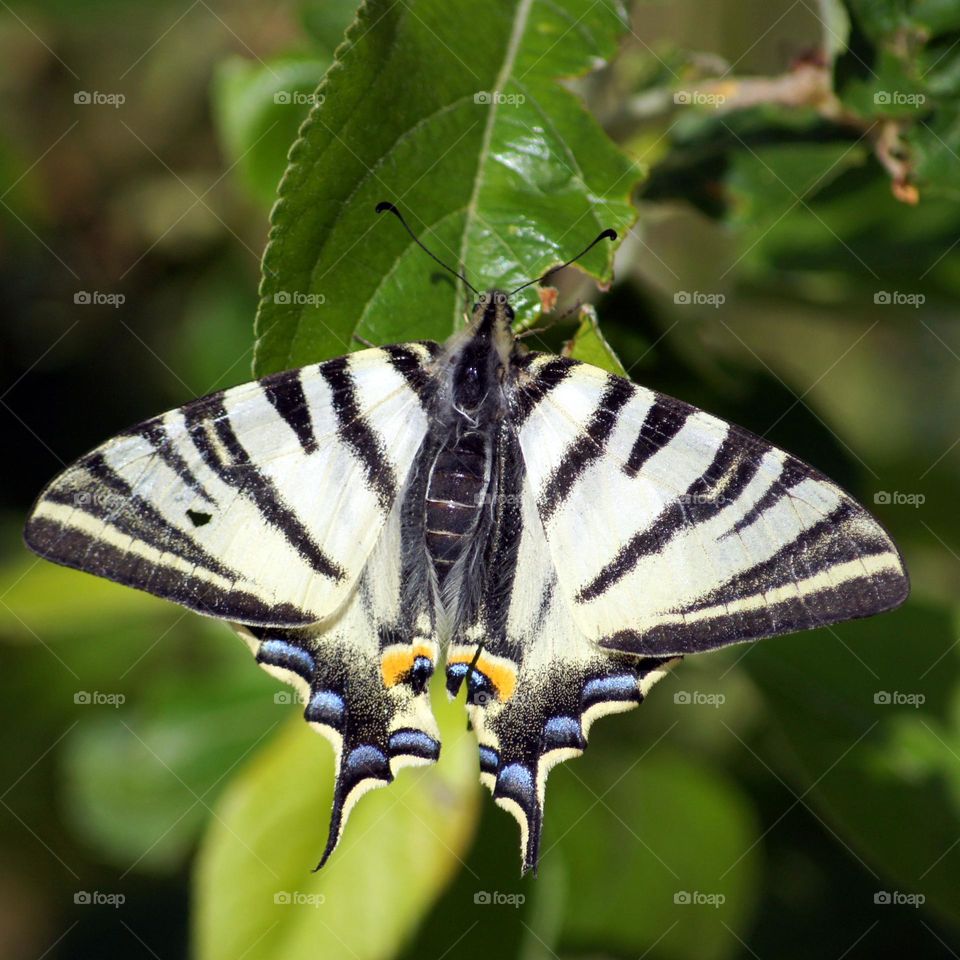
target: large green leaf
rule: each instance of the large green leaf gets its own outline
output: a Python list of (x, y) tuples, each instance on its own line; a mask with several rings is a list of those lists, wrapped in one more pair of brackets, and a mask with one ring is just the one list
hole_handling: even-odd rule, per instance
[(955, 627), (947, 614), (913, 604), (893, 615), (793, 639), (768, 641), (755, 647), (743, 661), (766, 695), (771, 715), (776, 718), (793, 754), (788, 768), (802, 794), (818, 807), (830, 824), (878, 871), (877, 892), (919, 893), (942, 914), (960, 922), (960, 857), (956, 848), (960, 827), (960, 666), (955, 639)]
[[(469, 0), (416, 0), (406, 3), (372, 0), (362, 7), (318, 92), (318, 101), (303, 127), (282, 182), (264, 262), (255, 367), (258, 375), (339, 354), (355, 346), (354, 333), (379, 342), (427, 336), (442, 339), (460, 322), (465, 302), (463, 288), (433, 265), (395, 222), (378, 219), (373, 209), (379, 200), (393, 200), (407, 215), (413, 229), (446, 262), (463, 265), (477, 288), (518, 284), (577, 252), (605, 227), (626, 231), (636, 216), (628, 200), (640, 168), (615, 148), (559, 78), (582, 73), (612, 54), (625, 22), (615, 4), (573, 0), (493, 0), (483, 6), (482, 29), (464, 29), (477, 21), (478, 7)], [(584, 270), (608, 279), (612, 248), (602, 244), (582, 260)]]
[(317, 873), (310, 872), (325, 843), (332, 792), (330, 750), (300, 718), (293, 720), (231, 785), (222, 799), (201, 851), (196, 878), (196, 950), (199, 960), (304, 960), (345, 955), (357, 960), (394, 956), (460, 865), (471, 840), (480, 805), (474, 735), (465, 729), (462, 703), (449, 702), (443, 694), (433, 700), (444, 743), (442, 761), (430, 767), (403, 771), (394, 784), (362, 798), (351, 815), (343, 839), (329, 863)]

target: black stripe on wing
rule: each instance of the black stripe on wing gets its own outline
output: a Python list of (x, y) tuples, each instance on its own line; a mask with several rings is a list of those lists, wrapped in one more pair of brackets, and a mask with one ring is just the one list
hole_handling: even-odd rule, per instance
[(718, 447), (709, 466), (681, 495), (672, 500), (651, 523), (633, 535), (617, 554), (577, 595), (577, 601), (583, 603), (599, 597), (630, 573), (642, 558), (661, 551), (674, 536), (683, 531), (705, 522), (735, 502), (759, 470), (764, 456), (771, 448), (759, 441), (746, 449), (741, 439), (728, 429), (728, 433)]
[(364, 468), (368, 484), (376, 494), (385, 513), (391, 508), (397, 493), (397, 481), (389, 458), (381, 440), (361, 413), (353, 379), (350, 373), (350, 357), (340, 357), (325, 363), (318, 369), (332, 391), (332, 401), (338, 424), (338, 436), (348, 445)]
[(682, 429), (690, 415), (696, 412), (694, 407), (657, 394), (654, 402), (646, 414), (637, 437), (634, 442), (626, 463), (623, 467), (624, 472), (631, 477), (636, 476), (648, 460), (670, 442)]
[(97, 519), (122, 534), (147, 545), (162, 553), (169, 552), (193, 566), (202, 568), (226, 579), (237, 580), (241, 576), (210, 554), (196, 541), (173, 524), (151, 503), (135, 493), (130, 484), (107, 463), (102, 452), (97, 451), (82, 458), (75, 467), (86, 473), (74, 473), (72, 485), (51, 488), (44, 496), (45, 501), (70, 506)]
[(131, 429), (127, 435), (140, 435), (149, 442), (158, 456), (192, 491), (212, 505), (216, 502), (192, 471), (168, 433), (164, 415), (147, 421)]
[[(225, 407), (222, 393), (217, 393), (182, 408), (185, 421), (191, 439), (207, 466), (226, 484), (233, 487), (255, 504), (267, 524), (280, 531), (293, 549), (318, 573), (332, 580), (341, 581), (346, 574), (316, 543), (297, 515), (283, 500), (274, 483), (254, 463), (236, 435)], [(212, 427), (218, 443), (208, 433)], [(227, 458), (221, 456), (221, 447)]]
[(584, 429), (584, 433), (569, 445), (545, 485), (538, 503), (539, 512), (544, 523), (562, 506), (580, 476), (589, 465), (603, 455), (608, 440), (618, 421), (620, 412), (635, 394), (633, 386), (626, 380), (620, 377), (610, 376), (597, 407)]
[(198, 613), (217, 618), (253, 622), (296, 625), (309, 623), (316, 618), (291, 604), (268, 603), (241, 588), (226, 589), (221, 585), (213, 584), (199, 576), (139, 558), (131, 551), (124, 550), (68, 524), (43, 516), (29, 519), (24, 534), (27, 544), (38, 555), (69, 567), (103, 577), (123, 585), (145, 590), (155, 595), (172, 600)]
[(314, 432), (312, 419), (303, 388), (300, 369), (296, 369), (271, 375), (260, 380), (259, 383), (269, 401), (277, 412), (294, 432), (304, 452), (311, 455), (317, 448), (317, 440)]
[[(422, 405), (426, 408), (433, 393), (435, 383), (435, 379), (425, 367), (416, 353), (404, 345), (389, 345), (381, 348), (388, 354), (391, 364), (396, 371), (401, 374), (420, 399)], [(427, 349), (434, 360), (439, 354), (442, 348), (438, 344), (431, 341), (420, 341), (417, 343)]]
[(578, 361), (563, 357), (553, 357), (545, 361), (531, 376), (528, 371), (542, 355), (531, 353), (514, 360), (513, 368), (519, 371), (518, 389), (512, 392), (510, 416), (515, 430), (519, 431), (527, 417), (531, 414), (542, 400), (568, 377), (572, 368), (579, 366)]
[[(861, 509), (848, 500), (767, 559), (732, 577), (692, 603), (675, 608), (664, 615), (668, 621), (643, 630), (624, 630), (600, 641), (602, 647), (613, 650), (654, 655), (697, 652), (740, 641), (762, 638), (869, 616), (895, 608), (907, 598), (910, 584), (895, 549), (877, 525), (868, 533), (857, 523), (865, 517)], [(888, 556), (891, 562), (884, 568), (853, 573), (840, 580), (829, 573), (841, 565), (865, 561)], [(769, 600), (769, 594), (797, 583), (797, 593)], [(809, 589), (814, 578), (821, 574), (827, 578), (822, 587)], [(800, 590), (806, 580), (807, 590)]]

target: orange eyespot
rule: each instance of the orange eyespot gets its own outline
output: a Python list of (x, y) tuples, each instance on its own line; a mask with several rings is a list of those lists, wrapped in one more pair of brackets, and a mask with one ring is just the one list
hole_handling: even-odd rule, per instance
[(381, 674), (384, 684), (388, 688), (395, 686), (409, 673), (417, 657), (424, 657), (433, 662), (433, 651), (427, 645), (418, 645), (414, 647), (390, 647), (383, 653), (381, 661)]

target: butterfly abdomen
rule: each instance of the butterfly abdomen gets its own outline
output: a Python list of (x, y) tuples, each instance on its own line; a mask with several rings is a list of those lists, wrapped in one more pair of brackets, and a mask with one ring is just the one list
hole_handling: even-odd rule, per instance
[(427, 551), (436, 572), (439, 585), (443, 586), (447, 576), (473, 539), (488, 487), (490, 470), (490, 436), (484, 431), (469, 430), (461, 434), (451, 445), (442, 447), (434, 461), (430, 474), (425, 501), (425, 527)]

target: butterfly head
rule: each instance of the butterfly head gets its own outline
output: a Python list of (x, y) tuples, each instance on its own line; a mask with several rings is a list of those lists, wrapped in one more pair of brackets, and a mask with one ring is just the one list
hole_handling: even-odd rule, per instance
[(516, 315), (509, 303), (508, 294), (500, 290), (492, 289), (488, 291), (479, 293), (477, 300), (472, 309), (471, 325), (477, 333), (488, 334), (495, 340), (509, 334)]

